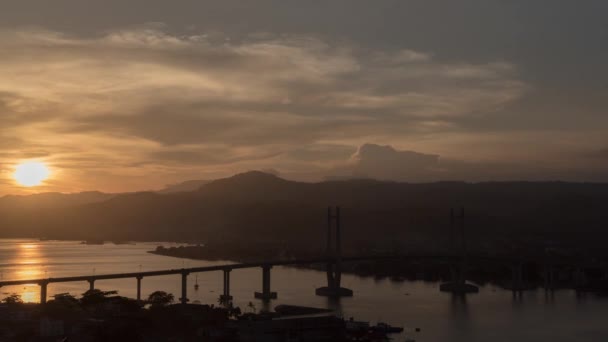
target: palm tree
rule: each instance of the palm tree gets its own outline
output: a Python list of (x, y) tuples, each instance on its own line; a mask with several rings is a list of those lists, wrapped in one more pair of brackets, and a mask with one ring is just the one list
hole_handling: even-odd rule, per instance
[(251, 302), (249, 302), (247, 306), (249, 307), (247, 308), (250, 308), (254, 314), (256, 313), (256, 309), (255, 305)]
[(2, 300), (2, 303), (8, 304), (9, 305), (20, 304), (24, 303), (21, 297), (22, 296), (15, 293), (13, 293)]

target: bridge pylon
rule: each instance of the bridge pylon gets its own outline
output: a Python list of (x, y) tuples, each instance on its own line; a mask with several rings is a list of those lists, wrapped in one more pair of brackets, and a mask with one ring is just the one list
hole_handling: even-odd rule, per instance
[[(478, 293), (479, 289), (477, 286), (466, 282), (466, 270), (468, 265), (467, 262), (466, 243), (464, 225), (464, 208), (462, 208), (459, 215), (456, 215), (454, 209), (451, 209), (450, 216), (451, 235), (453, 246), (454, 257), (456, 259), (451, 269), (452, 278), (450, 282), (444, 283), (440, 285), (440, 291), (445, 292), (450, 292), (456, 294)], [(459, 220), (460, 235), (459, 244), (456, 243), (456, 220)]]
[[(316, 290), (316, 294), (320, 296), (331, 297), (348, 297), (353, 296), (353, 290), (341, 287), (342, 264), (341, 245), (340, 207), (338, 205), (335, 209), (335, 215), (333, 212), (332, 207), (328, 207), (327, 216), (327, 256), (330, 261), (326, 264), (327, 286), (318, 288)], [(335, 245), (331, 243), (335, 241)], [(335, 225), (334, 229), (331, 228)]]

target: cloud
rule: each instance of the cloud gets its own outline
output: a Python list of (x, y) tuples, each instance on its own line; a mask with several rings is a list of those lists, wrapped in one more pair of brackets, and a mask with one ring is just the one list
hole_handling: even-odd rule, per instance
[(540, 160), (526, 163), (515, 160), (490, 161), (486, 160), (468, 161), (460, 159), (456, 156), (442, 156), (404, 150), (398, 150), (393, 147), (367, 143), (359, 147), (355, 154), (347, 161), (329, 172), (330, 179), (367, 178), (386, 180), (412, 182), (463, 181), (473, 182), (492, 181), (587, 181), (604, 182), (608, 181), (608, 164), (600, 165), (585, 169), (574, 168), (570, 165), (561, 165)]
[(390, 146), (382, 146), (374, 144), (363, 144), (351, 158), (353, 176), (358, 177), (367, 177), (386, 180), (401, 180), (418, 181), (432, 179), (437, 172), (439, 165), (439, 155), (426, 154), (410, 151), (399, 151)]
[[(0, 30), (0, 75), (0, 114), (2, 118), (0, 153), (13, 163), (28, 156), (39, 156), (59, 168), (73, 171), (85, 169), (109, 175), (131, 177), (136, 171), (129, 168), (139, 166), (142, 177), (152, 172), (177, 177), (183, 170), (229, 174), (239, 169), (265, 167), (294, 172), (332, 168), (346, 150), (351, 151), (363, 140), (395, 141), (405, 134), (416, 135), (442, 131), (454, 124), (454, 120), (479, 115), (489, 115), (522, 96), (528, 87), (518, 76), (516, 66), (502, 61), (473, 63), (440, 61), (430, 53), (408, 49), (377, 51), (353, 44), (301, 35), (256, 34), (235, 40), (221, 33), (171, 34), (163, 25), (155, 24), (127, 30), (115, 30), (100, 36), (83, 37), (42, 30)], [(101, 186), (92, 180), (81, 180), (89, 189)], [(330, 152), (326, 146), (344, 146), (341, 151)], [(319, 151), (317, 160), (309, 151)]]

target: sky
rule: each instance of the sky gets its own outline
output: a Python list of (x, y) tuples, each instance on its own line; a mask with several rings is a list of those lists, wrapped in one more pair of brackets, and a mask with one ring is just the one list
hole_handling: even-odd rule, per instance
[[(484, 181), (525, 180), (608, 181), (608, 3), (604, 0), (563, 1), (559, 0), (329, 0), (325, 1), (265, 0), (248, 1), (226, 0), (53, 0), (0, 0), (0, 195), (50, 191), (71, 192), (93, 190), (112, 192), (148, 190), (190, 179), (214, 179), (253, 169), (270, 171), (289, 179), (308, 181), (339, 178), (362, 177), (417, 182), (444, 180)], [(12, 178), (15, 166), (26, 161), (47, 163), (52, 175), (41, 187), (21, 188)]]

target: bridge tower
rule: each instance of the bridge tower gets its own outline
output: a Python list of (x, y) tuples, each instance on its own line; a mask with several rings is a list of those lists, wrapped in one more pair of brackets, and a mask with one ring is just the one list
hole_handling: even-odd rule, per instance
[[(451, 268), (451, 274), (452, 278), (450, 282), (444, 283), (440, 285), (440, 290), (443, 292), (451, 292), (456, 294), (477, 293), (480, 289), (476, 286), (466, 282), (467, 257), (465, 232), (464, 225), (465, 214), (464, 213), (464, 208), (461, 208), (459, 216), (455, 214), (455, 210), (451, 208), (450, 215), (451, 236), (454, 262)], [(459, 220), (459, 234), (456, 233), (456, 220)], [(459, 240), (455, 237), (459, 235)]]
[(341, 287), (342, 256), (341, 245), (340, 207), (336, 206), (334, 214), (332, 207), (328, 207), (327, 216), (327, 240), (326, 255), (329, 261), (326, 266), (327, 280), (327, 286), (318, 288), (316, 290), (316, 294), (320, 296), (333, 297), (349, 297), (353, 295), (353, 291), (349, 289)]

